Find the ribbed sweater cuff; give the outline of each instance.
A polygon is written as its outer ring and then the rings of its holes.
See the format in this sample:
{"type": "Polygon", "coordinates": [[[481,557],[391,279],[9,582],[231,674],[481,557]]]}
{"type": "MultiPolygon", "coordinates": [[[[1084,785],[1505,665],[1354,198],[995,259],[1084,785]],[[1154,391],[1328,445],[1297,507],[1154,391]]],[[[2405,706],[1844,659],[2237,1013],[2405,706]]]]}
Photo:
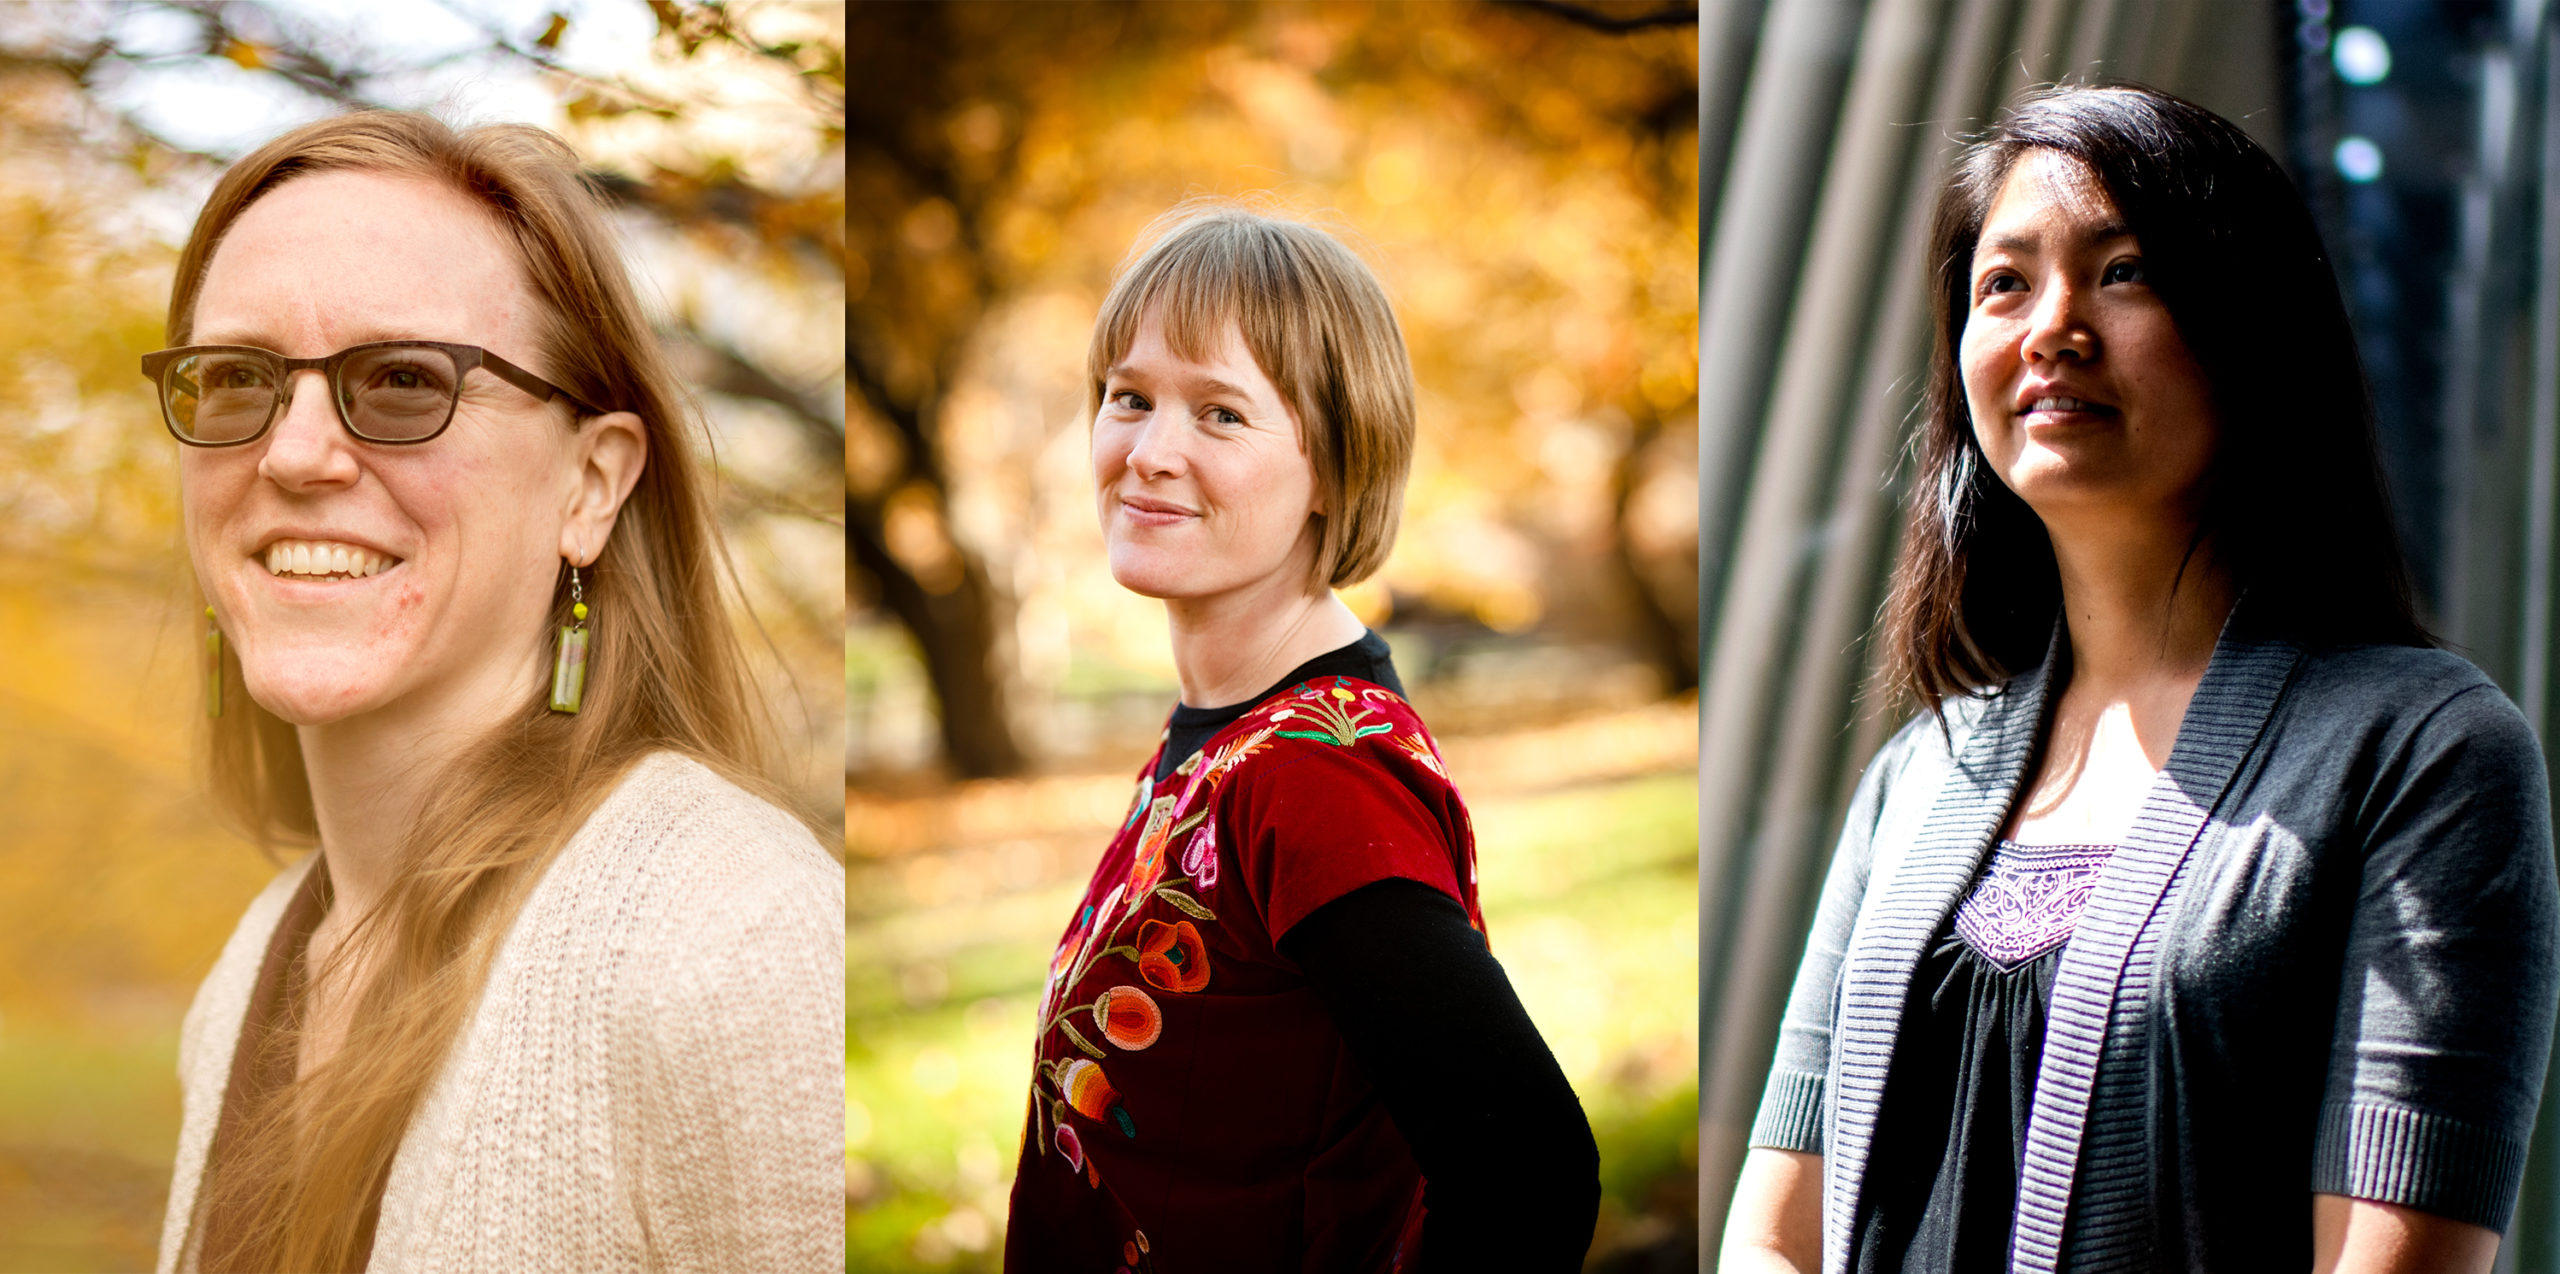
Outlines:
{"type": "Polygon", "coordinates": [[[2313,1190],[2407,1207],[2504,1232],[2517,1197],[2526,1157],[2526,1141],[2468,1123],[2395,1106],[2360,1102],[2325,1104],[2315,1144],[2313,1190]]]}
{"type": "Polygon", "coordinates": [[[1823,1136],[1825,1080],[1823,1075],[1776,1069],[1771,1073],[1750,1138],[1750,1146],[1817,1154],[1825,1152],[1823,1136]]]}

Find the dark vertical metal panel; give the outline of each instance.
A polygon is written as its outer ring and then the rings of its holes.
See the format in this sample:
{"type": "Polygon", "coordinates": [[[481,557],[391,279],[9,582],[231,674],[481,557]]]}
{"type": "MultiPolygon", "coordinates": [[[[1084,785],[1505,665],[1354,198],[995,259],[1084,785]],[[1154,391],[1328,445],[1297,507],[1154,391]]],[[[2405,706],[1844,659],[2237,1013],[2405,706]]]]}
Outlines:
{"type": "Polygon", "coordinates": [[[2549,179],[2560,164],[2560,95],[2552,92],[2555,46],[2546,39],[2536,89],[2540,99],[2540,158],[2532,329],[2540,335],[2532,350],[2522,599],[2516,691],[2519,704],[2538,732],[2547,733],[2549,724],[2555,473],[2560,467],[2560,343],[2552,338],[2560,329],[2560,187],[2549,179]]]}
{"type": "MultiPolygon", "coordinates": [[[[1699,25],[1699,242],[1705,245],[1713,234],[1740,111],[1765,10],[1764,0],[1710,0],[1701,6],[1699,25]]],[[[1702,286],[1705,260],[1702,252],[1700,264],[1702,286]]]]}
{"type": "Polygon", "coordinates": [[[2014,49],[2016,57],[2008,84],[2012,92],[2028,85],[2053,82],[2062,78],[2072,69],[2064,64],[2068,51],[2062,46],[2078,6],[2074,0],[2028,0],[2022,24],[2014,49]]]}
{"type": "MultiPolygon", "coordinates": [[[[2508,45],[2538,69],[2518,117],[2537,120],[2539,163],[2519,180],[2535,187],[2535,261],[2531,318],[2530,462],[2527,486],[2526,553],[2517,698],[2544,745],[2546,766],[2553,761],[2551,662],[2553,654],[2554,535],[2560,484],[2560,28],[2544,0],[2519,0],[2509,6],[2508,45]]],[[[2498,1259],[2499,1274],[2560,1272],[2560,1057],[2546,1076],[2517,1211],[2498,1259]]]]}
{"type": "Polygon", "coordinates": [[[2083,0],[2065,57],[2065,64],[2074,75],[2117,74],[2115,65],[2132,46],[2119,40],[2119,27],[2124,7],[2119,0],[2083,0]]]}
{"type": "Polygon", "coordinates": [[[1945,0],[1877,0],[1867,11],[1791,313],[1739,527],[1702,694],[1701,861],[1732,865],[1701,886],[1722,896],[1712,920],[1720,938],[1702,954],[1702,980],[1723,992],[1702,1002],[1702,1030],[1718,1042],[1702,1075],[1701,1179],[1708,1211],[1717,1214],[1757,1098],[1788,970],[1776,967],[1772,929],[1797,909],[1779,894],[1801,869],[1750,849],[1749,813],[1766,767],[1768,738],[1788,645],[1795,633],[1809,537],[1839,452],[1851,381],[1842,371],[1874,321],[1874,282],[1895,264],[1886,260],[1909,148],[1909,122],[1922,105],[1935,58],[1945,0]],[[1749,1052],[1759,1063],[1733,1063],[1749,1052]]]}
{"type": "Polygon", "coordinates": [[[1772,369],[1777,338],[1796,280],[1823,158],[1829,145],[1862,5],[1858,0],[1791,0],[1767,7],[1705,262],[1700,319],[1699,481],[1702,645],[1712,645],[1724,567],[1749,479],[1748,467],[1772,369]]]}

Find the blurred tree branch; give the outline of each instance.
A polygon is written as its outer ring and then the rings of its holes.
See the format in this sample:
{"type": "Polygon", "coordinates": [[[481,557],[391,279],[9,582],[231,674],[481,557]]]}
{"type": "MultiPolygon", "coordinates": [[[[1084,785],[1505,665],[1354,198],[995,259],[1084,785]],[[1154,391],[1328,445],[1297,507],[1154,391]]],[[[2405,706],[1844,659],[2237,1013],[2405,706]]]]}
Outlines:
{"type": "Polygon", "coordinates": [[[1577,25],[1611,34],[1619,34],[1648,29],[1696,24],[1700,18],[1697,4],[1672,4],[1655,10],[1622,15],[1606,12],[1567,0],[1502,0],[1507,3],[1560,18],[1577,25]]]}

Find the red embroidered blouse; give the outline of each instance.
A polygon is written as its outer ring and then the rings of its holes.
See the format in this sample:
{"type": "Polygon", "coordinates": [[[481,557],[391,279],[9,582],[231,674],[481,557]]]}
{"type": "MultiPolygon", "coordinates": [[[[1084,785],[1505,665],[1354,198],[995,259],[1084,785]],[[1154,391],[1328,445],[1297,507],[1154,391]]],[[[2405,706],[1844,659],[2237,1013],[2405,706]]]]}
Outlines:
{"type": "Polygon", "coordinates": [[[1457,898],[1479,932],[1471,823],[1430,736],[1405,700],[1371,681],[1320,676],[1272,695],[1212,737],[1161,786],[1151,757],[1128,815],[1108,847],[1056,952],[1042,1002],[1030,1106],[1012,1198],[1005,1267],[1013,1274],[1156,1274],[1395,1270],[1419,1229],[1422,1178],[1407,1146],[1302,975],[1275,947],[1293,925],[1330,901],[1382,879],[1411,878],[1457,898]]]}

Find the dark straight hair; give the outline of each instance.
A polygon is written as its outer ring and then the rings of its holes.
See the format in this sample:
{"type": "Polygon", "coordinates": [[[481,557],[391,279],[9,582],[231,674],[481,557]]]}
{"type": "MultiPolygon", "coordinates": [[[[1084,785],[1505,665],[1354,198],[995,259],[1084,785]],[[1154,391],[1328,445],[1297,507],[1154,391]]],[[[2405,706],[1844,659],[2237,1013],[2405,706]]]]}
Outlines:
{"type": "Polygon", "coordinates": [[[1981,694],[2042,661],[2061,605],[2058,569],[2041,519],[1991,471],[1975,437],[1957,353],[1970,306],[1972,258],[1987,215],[2016,161],[2030,149],[2052,150],[2080,162],[2101,184],[2140,245],[2146,275],[2205,374],[2221,427],[2198,530],[2247,596],[2253,628],[2309,644],[2435,644],[2417,620],[2375,445],[2370,395],[2337,283],[2308,207],[2277,162],[2235,125],[2190,102],[2145,86],[2122,84],[2047,87],[2025,95],[1959,157],[1939,197],[1931,239],[1935,341],[1903,538],[1883,616],[1884,684],[1896,697],[1940,713],[1948,696],[1981,694]]]}

